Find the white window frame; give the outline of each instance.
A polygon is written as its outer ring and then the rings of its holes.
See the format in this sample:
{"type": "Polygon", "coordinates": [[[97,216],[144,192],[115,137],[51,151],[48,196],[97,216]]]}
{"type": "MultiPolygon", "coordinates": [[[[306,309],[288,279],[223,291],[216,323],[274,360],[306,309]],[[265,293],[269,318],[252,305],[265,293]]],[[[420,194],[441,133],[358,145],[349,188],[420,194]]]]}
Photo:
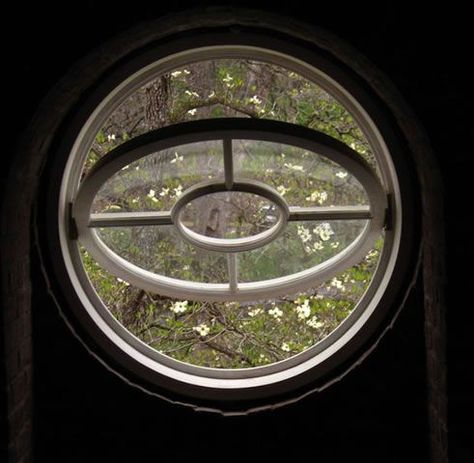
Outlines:
{"type": "MultiPolygon", "coordinates": [[[[196,32],[192,37],[176,38],[165,44],[156,44],[123,61],[93,90],[77,112],[58,151],[64,159],[58,168],[58,186],[53,185],[50,193],[54,203],[48,226],[57,237],[51,247],[52,254],[61,256],[54,268],[60,282],[69,290],[66,296],[76,317],[88,333],[114,362],[146,383],[168,391],[171,395],[182,394],[197,401],[248,400],[264,398],[299,389],[337,369],[375,332],[389,311],[397,294],[400,272],[406,271],[408,258],[401,248],[402,235],[412,240],[410,226],[401,219],[409,215],[408,193],[400,191],[400,182],[409,185],[399,175],[406,164],[390,123],[371,95],[344,69],[314,50],[263,32],[247,31],[236,35],[225,32],[205,33],[196,32]],[[182,363],[159,353],[128,332],[111,314],[94,290],[84,269],[71,218],[82,209],[75,206],[74,215],[71,208],[76,203],[82,169],[91,144],[109,114],[130,95],[153,77],[195,61],[221,58],[244,58],[264,61],[286,67],[314,82],[334,97],[349,111],[369,142],[377,163],[377,176],[385,194],[383,204],[387,206],[386,228],[381,256],[370,285],[353,311],[331,334],[309,349],[288,359],[267,366],[245,369],[226,370],[200,367],[182,363]]],[[[78,228],[87,235],[81,222],[78,228]]]]}

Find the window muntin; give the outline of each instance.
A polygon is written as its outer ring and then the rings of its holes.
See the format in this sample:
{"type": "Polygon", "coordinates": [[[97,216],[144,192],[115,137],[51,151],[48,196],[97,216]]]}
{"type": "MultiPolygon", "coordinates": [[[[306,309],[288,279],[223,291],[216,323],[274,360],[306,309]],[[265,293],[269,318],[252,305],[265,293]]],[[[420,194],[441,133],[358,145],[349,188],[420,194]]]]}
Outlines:
{"type": "MultiPolygon", "coordinates": [[[[376,273],[370,275],[372,282],[365,280],[358,302],[355,302],[334,330],[326,334],[312,345],[308,344],[298,352],[291,349],[291,354],[284,363],[278,362],[265,366],[265,372],[256,367],[242,376],[236,369],[231,376],[227,370],[222,372],[172,362],[167,355],[163,356],[154,349],[149,349],[115,325],[108,317],[109,311],[103,309],[103,302],[98,299],[96,293],[87,288],[88,278],[77,268],[71,272],[77,275],[85,292],[82,297],[85,307],[94,319],[96,310],[112,329],[109,334],[112,338],[116,335],[126,340],[133,350],[126,348],[127,352],[151,369],[182,381],[205,386],[229,388],[247,388],[257,385],[270,384],[292,376],[315,366],[340,348],[342,340],[349,333],[357,333],[364,321],[374,309],[382,292],[378,290],[377,284],[387,279],[396,251],[394,247],[394,233],[380,233],[377,249],[370,252],[363,261],[375,260],[376,273]],[[225,377],[227,381],[215,383],[208,381],[211,377],[217,379],[225,377]],[[155,359],[151,364],[145,358],[155,359]],[[93,308],[89,305],[88,301],[93,301],[93,308]],[[146,356],[141,358],[140,353],[146,356]]],[[[213,60],[229,54],[268,60],[271,63],[278,63],[299,72],[318,84],[349,108],[358,128],[370,142],[367,148],[356,147],[362,156],[368,159],[384,183],[384,188],[396,196],[397,192],[396,181],[385,146],[375,127],[363,110],[347,92],[319,70],[286,55],[267,49],[243,46],[224,46],[201,50],[192,50],[173,58],[175,66],[182,59],[186,67],[201,56],[213,56],[213,60]]],[[[70,162],[66,174],[69,179],[79,178],[83,166],[81,159],[86,159],[85,170],[89,169],[93,155],[86,158],[91,141],[96,137],[105,121],[105,117],[134,88],[139,88],[139,81],[144,82],[161,67],[161,73],[174,69],[165,61],[145,68],[127,81],[124,85],[118,87],[104,101],[84,129],[73,151],[76,155],[74,165],[70,162]]],[[[74,197],[74,179],[67,189],[70,198],[74,197]]],[[[74,261],[78,264],[78,259],[72,255],[74,261]]],[[[395,216],[400,216],[396,210],[395,216]]],[[[102,269],[104,275],[108,272],[102,269]]],[[[329,288],[331,282],[326,282],[329,288]]],[[[353,142],[347,142],[352,146],[353,142]]]]}

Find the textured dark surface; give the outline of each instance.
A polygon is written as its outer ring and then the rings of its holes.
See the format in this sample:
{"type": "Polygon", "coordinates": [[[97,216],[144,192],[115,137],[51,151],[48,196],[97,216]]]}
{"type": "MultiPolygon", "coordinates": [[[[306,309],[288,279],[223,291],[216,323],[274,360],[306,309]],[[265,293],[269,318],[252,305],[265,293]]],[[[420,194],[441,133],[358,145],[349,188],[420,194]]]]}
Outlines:
{"type": "MultiPolygon", "coordinates": [[[[169,461],[220,461],[227,456],[241,460],[273,459],[288,451],[295,461],[311,458],[335,461],[397,462],[416,461],[444,462],[446,451],[444,377],[447,361],[449,449],[452,462],[472,462],[471,421],[473,406],[472,338],[466,316],[471,306],[469,274],[463,264],[473,253],[468,234],[462,227],[472,174],[467,165],[472,159],[473,130],[470,120],[473,101],[468,92],[465,67],[469,56],[463,13],[452,4],[450,12],[430,5],[430,10],[417,12],[392,1],[378,6],[375,19],[370,5],[318,6],[317,13],[309,12],[307,2],[295,1],[279,8],[282,13],[324,27],[350,42],[387,74],[405,97],[426,130],[441,171],[444,187],[439,184],[431,165],[425,165],[424,187],[433,189],[432,202],[424,205],[425,220],[431,225],[432,235],[425,237],[425,270],[394,328],[362,365],[339,383],[292,406],[247,417],[227,418],[194,412],[164,403],[126,385],[96,362],[70,334],[45,289],[36,260],[30,265],[30,211],[28,204],[34,192],[36,169],[21,169],[21,154],[42,148],[31,144],[40,126],[45,131],[45,121],[37,120],[26,130],[44,95],[75,61],[124,28],[194,4],[187,2],[160,3],[138,2],[124,6],[109,2],[87,1],[54,6],[34,5],[25,10],[17,5],[8,17],[17,26],[5,39],[8,88],[4,93],[7,127],[4,133],[6,148],[2,159],[18,166],[8,174],[4,164],[0,191],[4,192],[6,176],[15,184],[19,194],[3,206],[10,220],[2,228],[2,274],[3,373],[8,370],[0,405],[8,412],[11,462],[29,462],[33,452],[38,462],[146,461],[159,458],[169,461]],[[438,307],[444,305],[442,289],[446,288],[447,336],[438,307]],[[33,311],[34,391],[32,381],[30,305],[33,311]],[[439,230],[446,231],[447,249],[441,248],[439,230]],[[442,198],[447,212],[444,224],[440,220],[442,198]],[[29,442],[33,423],[34,453],[29,442]],[[32,306],[30,276],[34,286],[32,306]],[[442,352],[447,338],[447,358],[442,352]],[[442,258],[447,250],[446,266],[442,258]],[[436,272],[441,264],[444,273],[436,272]]],[[[273,2],[238,2],[241,6],[277,8],[273,2]]],[[[94,68],[79,70],[93,78],[94,68]]],[[[410,120],[398,121],[410,130],[410,120]]],[[[7,415],[0,409],[4,425],[7,415]]],[[[41,140],[48,139],[47,129],[41,140]]]]}

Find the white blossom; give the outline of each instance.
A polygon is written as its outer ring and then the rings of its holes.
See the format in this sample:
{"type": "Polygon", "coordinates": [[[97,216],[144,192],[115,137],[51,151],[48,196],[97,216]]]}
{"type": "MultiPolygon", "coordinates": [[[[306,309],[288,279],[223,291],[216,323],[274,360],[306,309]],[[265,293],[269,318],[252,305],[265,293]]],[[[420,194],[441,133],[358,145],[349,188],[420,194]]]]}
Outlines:
{"type": "Polygon", "coordinates": [[[298,225],[297,227],[297,231],[298,235],[302,241],[304,243],[305,243],[311,239],[311,235],[310,230],[305,227],[301,225],[298,225]]]}
{"type": "Polygon", "coordinates": [[[226,75],[222,80],[226,85],[226,86],[230,88],[234,86],[233,81],[234,80],[232,76],[228,73],[226,73],[226,75]]]}
{"type": "Polygon", "coordinates": [[[257,95],[255,95],[248,99],[249,103],[251,103],[255,105],[259,105],[263,102],[262,101],[257,95]]]}
{"type": "Polygon", "coordinates": [[[193,109],[191,109],[187,111],[187,114],[193,115],[193,116],[197,113],[197,109],[195,108],[193,109]]]}
{"type": "Polygon", "coordinates": [[[183,155],[179,155],[176,151],[174,154],[174,158],[169,162],[171,163],[175,163],[182,162],[184,158],[183,155]]]}
{"type": "Polygon", "coordinates": [[[328,196],[327,192],[325,191],[320,191],[316,190],[312,192],[310,196],[306,197],[306,201],[316,202],[321,205],[327,200],[328,196]]]}
{"type": "Polygon", "coordinates": [[[324,325],[325,324],[318,320],[316,316],[314,316],[306,322],[307,325],[313,328],[318,329],[323,327],[324,325]]]}
{"type": "Polygon", "coordinates": [[[108,137],[107,138],[109,142],[112,141],[116,140],[116,135],[114,134],[110,134],[106,136],[108,137]]]}
{"type": "Polygon", "coordinates": [[[198,98],[199,98],[199,94],[197,92],[193,91],[185,90],[185,94],[191,97],[198,98]]]}
{"type": "Polygon", "coordinates": [[[183,313],[188,309],[188,301],[186,300],[182,301],[177,301],[171,305],[170,310],[176,314],[183,313]]]}
{"type": "Polygon", "coordinates": [[[279,320],[283,314],[283,312],[282,310],[275,306],[273,309],[268,310],[268,314],[273,316],[274,318],[279,320]]]}
{"type": "Polygon", "coordinates": [[[281,346],[281,350],[286,351],[284,352],[288,352],[290,351],[290,347],[288,343],[284,342],[283,342],[281,346]]]}
{"type": "Polygon", "coordinates": [[[295,310],[297,312],[299,320],[300,319],[305,319],[309,317],[311,313],[311,309],[309,305],[309,299],[305,299],[304,302],[296,307],[295,310]]]}
{"type": "Polygon", "coordinates": [[[324,249],[324,245],[321,241],[317,241],[312,244],[306,245],[305,248],[306,252],[311,253],[319,251],[323,249],[324,249]]]}
{"type": "Polygon", "coordinates": [[[339,178],[343,179],[343,178],[347,177],[348,173],[343,171],[338,171],[335,175],[339,178]]]}
{"type": "Polygon", "coordinates": [[[208,335],[210,331],[210,328],[204,323],[201,324],[194,327],[193,326],[193,330],[197,332],[200,336],[204,337],[208,335]]]}
{"type": "Polygon", "coordinates": [[[160,193],[158,194],[162,197],[167,196],[169,194],[170,190],[171,189],[167,187],[163,187],[160,193]]]}
{"type": "Polygon", "coordinates": [[[340,246],[340,242],[338,241],[336,241],[330,244],[331,248],[335,249],[339,247],[340,246]]]}
{"type": "Polygon", "coordinates": [[[343,291],[346,289],[342,282],[338,279],[334,277],[331,281],[330,285],[342,291],[343,291]]]}
{"type": "Polygon", "coordinates": [[[171,75],[174,79],[175,78],[179,76],[184,72],[181,71],[175,71],[171,73],[171,75]]]}
{"type": "Polygon", "coordinates": [[[277,187],[277,191],[279,192],[281,196],[284,196],[290,189],[291,188],[287,188],[283,185],[281,185],[277,187]]]}
{"type": "Polygon", "coordinates": [[[183,189],[182,185],[177,185],[179,186],[173,189],[175,197],[180,197],[182,195],[183,189]]]}
{"type": "Polygon", "coordinates": [[[148,197],[154,202],[158,202],[158,200],[155,196],[156,192],[154,191],[156,190],[150,189],[148,195],[147,193],[147,197],[148,197]]]}
{"type": "Polygon", "coordinates": [[[319,225],[313,229],[313,233],[319,236],[319,238],[323,241],[328,241],[333,234],[334,236],[334,232],[332,229],[331,225],[327,222],[323,222],[323,223],[319,225]]]}
{"type": "Polygon", "coordinates": [[[262,309],[260,308],[256,308],[252,310],[250,310],[249,309],[248,314],[250,317],[254,317],[258,315],[262,312],[262,309]]]}
{"type": "Polygon", "coordinates": [[[295,165],[291,163],[284,163],[284,166],[291,170],[297,171],[304,172],[304,167],[300,165],[295,165]]]}

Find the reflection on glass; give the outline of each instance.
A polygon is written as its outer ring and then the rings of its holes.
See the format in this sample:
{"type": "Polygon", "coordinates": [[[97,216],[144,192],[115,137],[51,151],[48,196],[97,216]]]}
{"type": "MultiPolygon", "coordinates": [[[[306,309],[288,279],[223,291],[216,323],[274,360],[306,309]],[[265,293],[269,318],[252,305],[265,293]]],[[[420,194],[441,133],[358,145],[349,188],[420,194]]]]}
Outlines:
{"type": "Polygon", "coordinates": [[[364,189],[358,180],[344,168],[323,156],[300,148],[272,142],[247,140],[234,140],[233,145],[235,177],[257,179],[274,187],[285,199],[290,206],[310,207],[321,206],[368,205],[368,199],[364,189]]]}
{"type": "Polygon", "coordinates": [[[97,194],[93,202],[91,213],[102,213],[169,210],[185,189],[201,181],[223,176],[223,164],[222,141],[216,141],[200,142],[179,146],[148,155],[126,166],[106,181],[97,194]]]}

